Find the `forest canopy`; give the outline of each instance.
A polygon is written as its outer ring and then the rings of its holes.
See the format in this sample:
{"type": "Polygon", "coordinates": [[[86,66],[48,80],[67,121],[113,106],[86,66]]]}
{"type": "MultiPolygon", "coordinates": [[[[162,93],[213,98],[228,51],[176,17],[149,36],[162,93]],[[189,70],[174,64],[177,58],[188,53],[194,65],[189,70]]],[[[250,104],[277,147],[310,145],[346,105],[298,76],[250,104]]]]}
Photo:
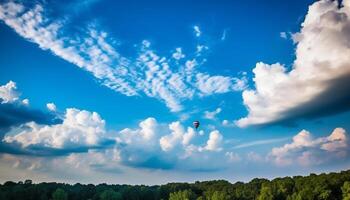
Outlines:
{"type": "Polygon", "coordinates": [[[163,185],[145,186],[147,185],[136,185],[100,184],[96,185],[90,184],[82,184],[78,183],[73,185],[69,184],[50,182],[52,183],[40,183],[36,184],[29,180],[17,182],[8,181],[0,185],[0,199],[9,200],[44,200],[48,199],[57,200],[78,200],[82,199],[103,200],[167,200],[237,200],[311,200],[315,199],[330,200],[350,200],[350,170],[337,173],[321,174],[311,174],[308,176],[300,176],[277,178],[272,180],[256,178],[247,183],[239,182],[233,183],[223,180],[218,180],[189,183],[170,183],[163,185]]]}

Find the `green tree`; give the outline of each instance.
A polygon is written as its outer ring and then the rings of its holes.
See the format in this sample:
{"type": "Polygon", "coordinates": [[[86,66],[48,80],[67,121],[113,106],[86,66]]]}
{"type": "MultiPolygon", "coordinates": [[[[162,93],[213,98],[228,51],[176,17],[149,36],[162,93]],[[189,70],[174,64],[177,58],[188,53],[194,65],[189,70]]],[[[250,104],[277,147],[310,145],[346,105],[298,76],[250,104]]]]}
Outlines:
{"type": "Polygon", "coordinates": [[[196,198],[196,196],[192,190],[188,189],[189,190],[186,190],[170,193],[169,200],[195,200],[196,198]]]}
{"type": "Polygon", "coordinates": [[[54,193],[52,195],[53,200],[67,200],[68,198],[67,199],[67,194],[63,189],[59,188],[57,189],[56,189],[54,193]]]}
{"type": "Polygon", "coordinates": [[[226,197],[228,197],[227,193],[223,191],[215,191],[212,196],[211,199],[212,200],[224,200],[229,199],[226,197]]]}
{"type": "Polygon", "coordinates": [[[331,197],[331,193],[333,193],[329,190],[324,190],[318,195],[318,199],[322,200],[326,200],[335,199],[331,197]]]}
{"type": "Polygon", "coordinates": [[[346,181],[341,188],[342,192],[343,200],[350,200],[350,182],[348,181],[346,181]]]}
{"type": "Polygon", "coordinates": [[[100,194],[100,199],[103,200],[120,200],[122,199],[122,195],[118,192],[113,191],[115,190],[109,189],[104,191],[103,191],[101,195],[100,194]]]}
{"type": "Polygon", "coordinates": [[[263,186],[262,186],[260,194],[257,199],[260,200],[273,200],[274,198],[272,191],[270,187],[263,184],[263,186]]]}

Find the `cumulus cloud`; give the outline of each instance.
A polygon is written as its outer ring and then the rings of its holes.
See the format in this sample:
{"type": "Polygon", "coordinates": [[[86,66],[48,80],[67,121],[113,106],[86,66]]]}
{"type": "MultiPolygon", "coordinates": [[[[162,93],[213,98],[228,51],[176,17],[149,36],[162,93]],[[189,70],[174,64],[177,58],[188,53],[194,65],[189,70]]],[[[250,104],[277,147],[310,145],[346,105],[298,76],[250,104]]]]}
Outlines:
{"type": "MultiPolygon", "coordinates": [[[[10,80],[7,84],[0,86],[0,138],[2,139],[3,136],[11,127],[20,125],[24,123],[33,121],[40,124],[52,124],[61,121],[53,115],[45,113],[39,110],[31,109],[29,106],[29,99],[20,99],[20,93],[17,89],[16,83],[10,80]]],[[[0,149],[2,149],[1,143],[0,145],[0,149]]]]}
{"type": "Polygon", "coordinates": [[[0,86],[0,99],[2,104],[5,103],[10,103],[14,102],[18,100],[20,95],[17,90],[16,83],[12,81],[9,81],[7,84],[0,86]]]}
{"type": "Polygon", "coordinates": [[[169,151],[173,149],[176,145],[181,144],[185,146],[189,144],[191,140],[195,135],[195,132],[193,128],[189,127],[188,128],[186,133],[185,130],[183,126],[178,121],[170,124],[169,125],[169,129],[172,131],[171,134],[161,137],[159,141],[161,147],[163,151],[169,151]]]}
{"type": "Polygon", "coordinates": [[[53,103],[47,103],[46,106],[48,110],[55,112],[56,110],[56,105],[53,103]]]}
{"type": "Polygon", "coordinates": [[[279,166],[284,166],[293,164],[297,163],[301,165],[306,166],[322,164],[329,161],[336,160],[340,160],[344,159],[348,156],[349,146],[347,135],[346,131],[342,128],[336,128],[329,136],[325,137],[314,138],[310,132],[303,130],[293,137],[292,143],[288,143],[280,147],[273,148],[269,156],[269,159],[279,166]]]}
{"type": "MultiPolygon", "coordinates": [[[[40,157],[61,155],[68,156],[67,161],[85,157],[77,154],[90,154],[98,157],[101,162],[95,161],[91,165],[96,165],[99,170],[113,170],[113,165],[106,164],[105,160],[111,160],[119,166],[126,166],[138,168],[164,169],[179,168],[186,170],[192,169],[196,169],[198,163],[190,166],[183,166],[180,161],[191,162],[194,156],[208,155],[209,152],[221,152],[223,136],[216,130],[212,131],[206,143],[198,145],[193,144],[193,141],[197,135],[196,131],[191,127],[184,127],[179,121],[173,122],[168,125],[158,123],[156,119],[151,117],[141,121],[136,129],[127,128],[123,129],[116,134],[115,131],[106,130],[105,126],[105,122],[98,113],[74,108],[67,108],[63,116],[56,116],[51,113],[46,114],[40,111],[35,111],[22,104],[18,95],[13,103],[4,103],[0,104],[0,118],[2,134],[5,134],[0,143],[0,152],[4,153],[21,155],[23,158],[27,155],[36,156],[36,160],[40,161],[26,165],[26,169],[34,169],[41,168],[42,160],[40,157]],[[97,152],[92,154],[92,150],[97,152]]],[[[48,110],[55,110],[55,105],[52,103],[47,103],[48,110]]],[[[199,134],[204,136],[204,131],[200,131],[199,134]]],[[[216,156],[212,153],[209,157],[216,156]]],[[[16,162],[18,167],[20,161],[16,162]]],[[[80,162],[73,161],[76,164],[80,162]]]]}
{"type": "Polygon", "coordinates": [[[158,123],[155,118],[147,118],[139,123],[139,128],[134,130],[129,128],[128,128],[121,130],[119,134],[116,139],[117,142],[126,144],[131,145],[143,146],[145,148],[155,144],[155,138],[157,138],[157,131],[159,131],[159,127],[158,123]]]}
{"type": "Polygon", "coordinates": [[[143,41],[140,49],[138,49],[139,56],[133,56],[129,58],[121,55],[116,49],[115,40],[108,35],[105,31],[100,31],[97,24],[91,24],[86,28],[73,34],[67,26],[69,18],[59,19],[54,19],[49,17],[49,12],[40,4],[27,8],[24,4],[12,2],[0,3],[0,19],[7,25],[15,30],[19,35],[28,40],[39,45],[41,49],[50,51],[55,55],[91,73],[99,80],[101,84],[115,91],[128,96],[145,95],[149,97],[156,98],[165,103],[171,111],[176,112],[183,109],[182,102],[186,100],[190,100],[195,96],[200,97],[204,96],[241,90],[242,84],[241,79],[224,76],[212,76],[197,69],[203,62],[197,62],[201,55],[197,53],[193,58],[184,59],[185,55],[181,48],[177,48],[173,54],[167,57],[157,55],[156,51],[150,49],[151,45],[149,41],[143,41]]]}
{"type": "MultiPolygon", "coordinates": [[[[203,144],[198,144],[197,136],[203,132],[198,133],[191,127],[185,127],[178,121],[172,122],[168,124],[164,124],[158,123],[156,119],[152,118],[147,118],[139,123],[139,127],[134,129],[127,128],[120,131],[116,138],[115,152],[118,156],[119,162],[125,165],[135,167],[165,169],[176,168],[186,170],[195,169],[199,167],[197,157],[205,156],[209,159],[226,156],[220,153],[223,148],[223,136],[216,130],[212,131],[207,141],[203,144]],[[189,166],[182,164],[185,162],[194,164],[189,166]]],[[[215,167],[213,165],[208,168],[215,167]]]]}
{"type": "Polygon", "coordinates": [[[222,145],[223,137],[218,130],[213,130],[215,131],[210,132],[209,138],[205,147],[204,148],[205,150],[212,151],[221,151],[222,149],[222,145]]]}
{"type": "Polygon", "coordinates": [[[209,112],[211,111],[205,111],[204,114],[204,118],[209,119],[215,119],[216,115],[219,114],[222,110],[221,108],[217,108],[216,110],[209,112]]]}
{"type": "Polygon", "coordinates": [[[81,147],[97,147],[103,142],[104,134],[106,133],[105,128],[105,122],[96,112],[92,112],[71,108],[67,109],[62,123],[51,125],[40,125],[34,122],[29,122],[13,130],[11,134],[6,135],[3,140],[3,142],[20,144],[22,148],[40,148],[63,149],[75,149],[81,147]]]}
{"type": "Polygon", "coordinates": [[[265,124],[295,119],[297,118],[316,117],[346,110],[350,108],[349,82],[350,72],[350,6],[348,1],[343,1],[343,5],[338,6],[338,1],[321,0],[311,5],[303,23],[300,32],[293,35],[293,39],[296,44],[296,59],[291,70],[289,70],[283,65],[279,63],[270,65],[261,62],[257,63],[253,71],[255,76],[253,80],[255,84],[255,89],[246,89],[243,93],[243,101],[249,113],[247,116],[236,121],[236,124],[241,127],[253,125],[265,124]]]}

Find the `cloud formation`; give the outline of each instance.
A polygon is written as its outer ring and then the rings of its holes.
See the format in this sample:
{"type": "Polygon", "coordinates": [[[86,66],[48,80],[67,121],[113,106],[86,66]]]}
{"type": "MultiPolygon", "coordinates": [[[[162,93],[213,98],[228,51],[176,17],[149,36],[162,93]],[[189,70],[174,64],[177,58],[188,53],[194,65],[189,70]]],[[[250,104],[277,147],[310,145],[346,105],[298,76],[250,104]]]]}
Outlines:
{"type": "Polygon", "coordinates": [[[199,27],[200,26],[195,25],[194,27],[193,25],[194,32],[196,37],[200,37],[202,33],[199,27]]]}
{"type": "Polygon", "coordinates": [[[244,104],[249,112],[247,116],[236,121],[236,124],[240,127],[245,127],[251,125],[255,125],[266,124],[301,118],[321,116],[343,111],[350,108],[349,82],[350,78],[350,5],[349,1],[343,1],[342,5],[338,5],[338,1],[321,0],[311,5],[303,23],[300,32],[293,35],[293,39],[296,44],[296,58],[294,62],[292,70],[289,71],[284,65],[277,63],[270,65],[261,62],[257,63],[253,71],[255,76],[253,80],[255,84],[255,89],[245,89],[242,95],[244,104]]]}
{"type": "Polygon", "coordinates": [[[92,24],[78,33],[70,33],[65,25],[69,19],[51,19],[48,17],[49,13],[40,3],[28,9],[24,4],[12,2],[0,3],[0,19],[7,25],[24,38],[38,45],[41,49],[50,51],[55,55],[89,72],[104,85],[113,90],[127,96],[135,96],[144,94],[149,97],[155,98],[165,103],[168,108],[174,112],[179,111],[183,109],[182,102],[197,97],[242,90],[242,83],[245,84],[244,79],[225,76],[213,76],[203,72],[199,72],[197,68],[203,63],[198,52],[193,58],[184,61],[185,56],[180,47],[176,49],[173,55],[168,57],[157,55],[155,51],[150,48],[150,42],[144,40],[139,51],[139,56],[137,59],[124,57],[116,50],[114,39],[108,36],[106,32],[98,30],[97,24],[92,24]]]}
{"type": "Polygon", "coordinates": [[[55,112],[56,110],[56,105],[53,103],[47,103],[46,106],[49,111],[51,111],[55,112]]]}
{"type": "Polygon", "coordinates": [[[216,115],[218,114],[223,110],[220,108],[215,109],[217,110],[211,111],[205,111],[204,114],[204,118],[209,119],[215,119],[216,115]]]}
{"type": "MultiPolygon", "coordinates": [[[[20,99],[20,93],[17,89],[16,83],[10,80],[7,84],[0,86],[0,138],[2,139],[4,134],[9,131],[11,127],[18,126],[24,123],[30,122],[34,122],[40,124],[50,124],[59,123],[61,120],[55,116],[38,110],[32,109],[29,106],[29,99],[20,99]]],[[[0,149],[4,148],[0,144],[0,149]]]]}
{"type": "Polygon", "coordinates": [[[96,112],[92,112],[70,108],[66,110],[62,123],[51,125],[39,125],[34,122],[30,122],[23,125],[17,130],[12,130],[18,133],[11,133],[14,135],[8,135],[4,137],[3,141],[7,143],[15,143],[20,144],[22,148],[41,148],[64,149],[72,149],[80,147],[95,147],[101,144],[103,138],[105,133],[105,122],[96,112]]]}
{"type": "MultiPolygon", "coordinates": [[[[209,159],[226,156],[220,153],[223,149],[223,137],[218,130],[213,130],[209,135],[207,141],[198,143],[198,140],[195,140],[198,135],[204,135],[204,131],[197,132],[191,127],[185,127],[178,121],[172,122],[168,124],[158,123],[156,119],[151,117],[140,121],[138,128],[126,128],[119,131],[106,130],[105,126],[105,122],[98,113],[74,108],[70,108],[66,109],[62,116],[58,116],[56,112],[45,113],[31,110],[29,106],[23,105],[18,91],[16,89],[16,95],[6,95],[14,97],[11,103],[4,103],[0,104],[0,119],[3,136],[0,145],[0,152],[22,156],[30,155],[31,156],[41,157],[70,156],[77,153],[86,154],[93,154],[101,160],[105,161],[109,159],[114,161],[119,165],[140,168],[162,169],[179,168],[183,170],[194,170],[204,161],[199,161],[196,157],[204,155],[209,159]],[[193,161],[193,165],[183,165],[181,161],[189,163],[193,161]],[[14,120],[5,123],[7,118],[14,120]]],[[[5,84],[7,93],[14,93],[10,88],[14,89],[16,84],[10,81],[11,84],[5,84]]],[[[56,111],[55,103],[49,103],[45,106],[51,111],[56,111]]],[[[207,167],[213,169],[219,167],[214,164],[207,167]]],[[[112,166],[104,162],[107,168],[112,166]]],[[[36,166],[40,162],[32,164],[36,166]]],[[[76,155],[72,157],[80,157],[76,155]]],[[[35,160],[43,160],[39,158],[35,160]]],[[[200,167],[202,171],[204,167],[200,167]]]]}
{"type": "Polygon", "coordinates": [[[189,127],[187,130],[187,132],[185,132],[184,128],[178,121],[170,124],[169,125],[169,129],[172,131],[171,134],[161,137],[159,141],[161,148],[164,151],[168,151],[172,150],[175,146],[181,144],[185,146],[189,144],[191,140],[195,135],[195,131],[193,128],[189,127]]]}
{"type": "Polygon", "coordinates": [[[205,150],[212,151],[221,151],[222,149],[221,144],[222,146],[223,138],[223,137],[218,130],[213,130],[215,131],[210,132],[209,138],[205,147],[204,148],[205,150]]]}
{"type": "Polygon", "coordinates": [[[336,160],[340,161],[346,159],[349,153],[349,148],[348,137],[346,131],[342,128],[336,128],[328,137],[324,137],[314,138],[310,132],[303,130],[293,137],[292,143],[285,144],[284,146],[280,147],[273,148],[269,156],[269,159],[279,166],[284,166],[291,165],[297,163],[304,166],[317,165],[336,160]]]}
{"type": "MultiPolygon", "coordinates": [[[[191,166],[183,165],[182,162],[190,162],[197,160],[197,156],[205,155],[210,157],[214,156],[218,157],[225,156],[219,153],[222,149],[223,136],[216,130],[212,131],[206,143],[198,145],[194,143],[197,136],[196,131],[190,127],[185,128],[178,120],[169,124],[160,124],[153,118],[147,118],[139,123],[139,128],[135,129],[131,129],[127,128],[122,130],[115,140],[119,143],[116,147],[121,162],[127,165],[138,167],[167,169],[172,168],[179,168],[187,170],[194,169],[199,166],[195,164],[191,166]],[[151,137],[145,137],[144,133],[148,132],[151,137]],[[208,154],[212,152],[215,154],[208,154]]],[[[217,167],[216,164],[207,168],[217,167]]]]}
{"type": "Polygon", "coordinates": [[[10,103],[14,102],[18,100],[20,95],[17,91],[16,83],[12,81],[9,81],[7,84],[0,86],[0,100],[2,104],[5,103],[10,103]]]}

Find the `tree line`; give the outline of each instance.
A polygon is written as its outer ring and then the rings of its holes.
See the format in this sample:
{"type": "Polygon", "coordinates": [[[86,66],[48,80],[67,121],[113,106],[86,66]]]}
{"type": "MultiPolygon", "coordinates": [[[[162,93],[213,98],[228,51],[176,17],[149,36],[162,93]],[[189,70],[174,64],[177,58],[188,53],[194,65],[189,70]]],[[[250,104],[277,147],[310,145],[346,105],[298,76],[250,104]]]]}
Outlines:
{"type": "Polygon", "coordinates": [[[337,173],[321,174],[311,174],[308,176],[299,176],[279,178],[271,180],[256,178],[247,183],[237,182],[233,184],[224,180],[205,181],[192,183],[170,183],[163,185],[148,186],[144,185],[116,185],[100,184],[96,185],[90,184],[82,184],[78,183],[73,185],[69,184],[51,182],[34,184],[31,180],[16,182],[9,181],[0,185],[0,200],[85,200],[89,199],[94,200],[174,200],[317,200],[350,200],[350,170],[337,173]]]}

